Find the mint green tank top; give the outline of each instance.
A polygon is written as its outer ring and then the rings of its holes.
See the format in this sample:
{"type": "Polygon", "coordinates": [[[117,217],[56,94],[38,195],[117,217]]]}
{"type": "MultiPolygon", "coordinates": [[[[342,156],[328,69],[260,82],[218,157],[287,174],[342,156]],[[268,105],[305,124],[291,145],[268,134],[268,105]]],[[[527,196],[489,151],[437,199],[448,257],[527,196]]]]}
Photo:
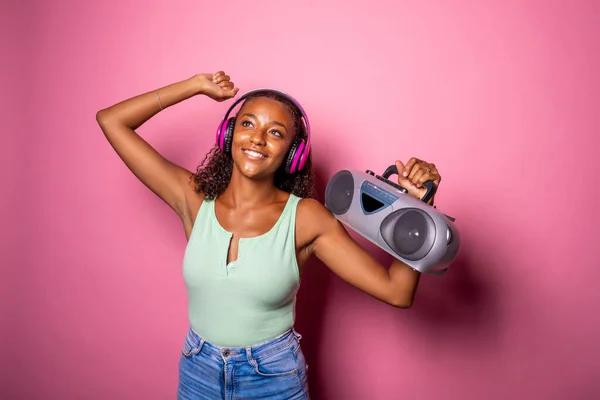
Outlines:
{"type": "Polygon", "coordinates": [[[300,282],[295,247],[295,217],[299,198],[291,193],[281,215],[269,232],[259,236],[239,239],[237,260],[227,264],[227,256],[232,235],[221,226],[216,217],[214,200],[204,200],[199,210],[185,250],[183,262],[183,275],[188,297],[188,316],[191,327],[203,338],[216,346],[231,347],[242,347],[260,343],[275,337],[292,328],[295,320],[295,304],[300,282]]]}

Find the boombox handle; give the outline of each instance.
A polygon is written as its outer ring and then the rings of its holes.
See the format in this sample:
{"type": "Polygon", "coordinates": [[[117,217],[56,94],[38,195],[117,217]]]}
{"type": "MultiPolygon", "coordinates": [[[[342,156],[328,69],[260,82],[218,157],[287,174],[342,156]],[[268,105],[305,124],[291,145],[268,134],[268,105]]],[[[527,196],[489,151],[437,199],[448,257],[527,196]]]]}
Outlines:
{"type": "MultiPolygon", "coordinates": [[[[429,180],[422,184],[428,189],[426,193],[421,200],[427,204],[435,194],[437,189],[433,181],[429,180]]],[[[382,175],[383,178],[388,179],[392,174],[399,175],[396,165],[390,165],[385,171],[382,175]]]]}

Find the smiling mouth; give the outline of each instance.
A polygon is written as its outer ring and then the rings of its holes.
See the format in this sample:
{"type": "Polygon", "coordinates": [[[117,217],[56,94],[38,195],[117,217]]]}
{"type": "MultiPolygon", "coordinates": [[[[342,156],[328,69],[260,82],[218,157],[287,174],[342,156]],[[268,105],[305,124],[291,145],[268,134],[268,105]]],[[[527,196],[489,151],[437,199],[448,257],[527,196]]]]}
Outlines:
{"type": "Polygon", "coordinates": [[[242,149],[243,153],[252,159],[257,160],[265,159],[267,156],[264,154],[253,150],[247,149],[242,149]]]}

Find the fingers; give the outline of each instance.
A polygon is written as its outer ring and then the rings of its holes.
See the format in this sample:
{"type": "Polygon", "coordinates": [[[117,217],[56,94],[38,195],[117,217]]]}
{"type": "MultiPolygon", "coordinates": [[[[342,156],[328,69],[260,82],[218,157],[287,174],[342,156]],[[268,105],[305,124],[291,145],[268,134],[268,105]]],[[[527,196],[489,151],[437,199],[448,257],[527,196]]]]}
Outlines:
{"type": "Polygon", "coordinates": [[[222,85],[220,83],[219,85],[224,92],[229,96],[234,96],[239,90],[239,88],[235,87],[233,83],[230,83],[222,85]]]}
{"type": "Polygon", "coordinates": [[[222,89],[225,90],[230,90],[234,88],[234,84],[231,82],[227,81],[223,81],[216,84],[222,89]]]}
{"type": "Polygon", "coordinates": [[[435,181],[435,177],[434,175],[430,173],[424,172],[414,179],[413,181],[417,187],[422,187],[425,182],[430,180],[437,184],[435,181]]]}
{"type": "Polygon", "coordinates": [[[422,187],[423,183],[429,180],[433,181],[437,185],[439,185],[441,178],[437,169],[433,163],[429,163],[415,158],[410,158],[412,159],[408,162],[404,169],[409,171],[407,177],[414,185],[418,187],[422,187]]]}
{"type": "Polygon", "coordinates": [[[404,167],[402,174],[405,177],[409,177],[409,175],[417,162],[421,161],[414,157],[412,157],[404,167]]]}
{"type": "Polygon", "coordinates": [[[399,176],[402,175],[404,169],[404,165],[400,160],[396,160],[395,164],[398,171],[398,174],[399,176]]]}
{"type": "Polygon", "coordinates": [[[224,82],[228,82],[230,81],[230,77],[228,75],[222,74],[216,75],[218,74],[215,74],[213,77],[213,82],[217,84],[224,82]]]}
{"type": "Polygon", "coordinates": [[[231,84],[233,86],[231,81],[230,83],[230,76],[225,74],[223,71],[218,71],[218,72],[214,74],[212,79],[213,83],[217,84],[219,87],[224,88],[228,87],[231,84]]]}
{"type": "Polygon", "coordinates": [[[430,168],[429,178],[424,180],[423,183],[427,180],[432,180],[438,186],[441,180],[441,177],[436,167],[432,162],[428,167],[430,168]]]}
{"type": "Polygon", "coordinates": [[[230,79],[230,76],[223,71],[219,71],[213,75],[213,82],[218,85],[220,89],[227,93],[230,96],[234,96],[239,90],[230,79]]]}
{"type": "Polygon", "coordinates": [[[419,166],[415,166],[411,172],[410,176],[409,174],[409,179],[412,181],[415,186],[420,187],[420,183],[422,183],[420,180],[423,175],[427,174],[425,170],[419,166]]]}

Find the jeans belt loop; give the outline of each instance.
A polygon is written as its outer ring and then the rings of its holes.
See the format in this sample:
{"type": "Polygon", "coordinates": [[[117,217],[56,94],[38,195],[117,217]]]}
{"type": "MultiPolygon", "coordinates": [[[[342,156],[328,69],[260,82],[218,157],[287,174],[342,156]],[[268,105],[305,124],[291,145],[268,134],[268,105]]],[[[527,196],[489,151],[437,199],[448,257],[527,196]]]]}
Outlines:
{"type": "Polygon", "coordinates": [[[252,352],[251,346],[246,346],[245,348],[248,361],[249,362],[251,366],[255,367],[256,365],[256,363],[253,357],[252,352]]]}

